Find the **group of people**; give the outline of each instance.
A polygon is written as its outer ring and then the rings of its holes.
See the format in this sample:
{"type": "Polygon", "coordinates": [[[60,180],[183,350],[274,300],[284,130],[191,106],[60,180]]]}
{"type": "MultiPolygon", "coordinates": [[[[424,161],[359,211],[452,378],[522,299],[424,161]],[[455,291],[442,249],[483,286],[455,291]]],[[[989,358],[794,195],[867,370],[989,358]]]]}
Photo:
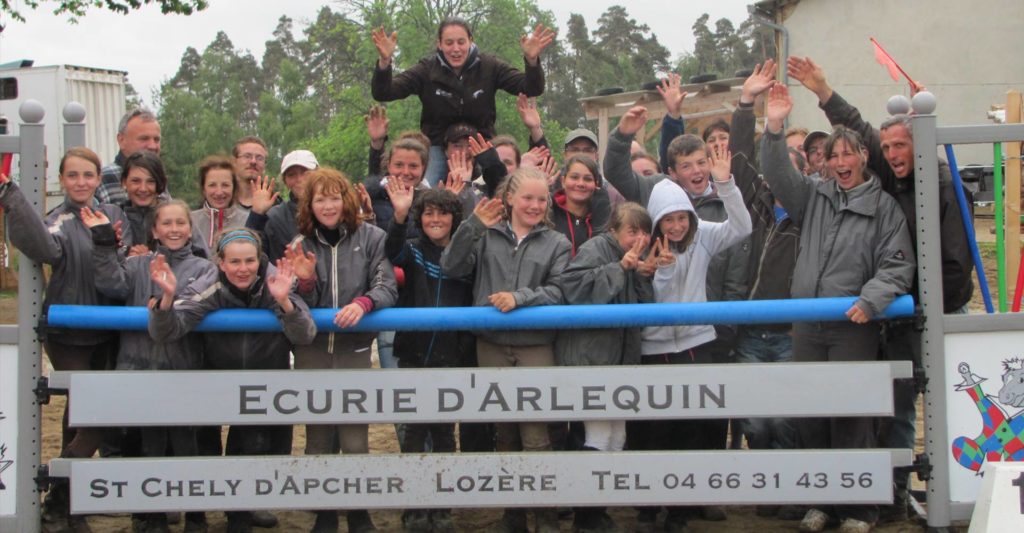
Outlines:
{"type": "MultiPolygon", "coordinates": [[[[128,113],[120,123],[115,161],[105,167],[87,147],[66,152],[58,170],[66,201],[43,218],[28,204],[17,185],[0,175],[0,204],[8,212],[12,243],[28,257],[53,266],[44,304],[149,306],[148,332],[92,331],[43,328],[45,351],[56,370],[369,369],[374,339],[383,360],[392,353],[400,367],[506,367],[912,359],[920,348],[916,330],[872,322],[896,296],[915,290],[912,130],[906,116],[893,117],[876,130],[828,86],[822,69],[806,58],[788,58],[789,74],[816,94],[835,129],[831,134],[783,128],[792,106],[787,87],[775,81],[776,64],[768,59],[747,78],[730,122],[717,121],[699,136],[684,133],[680,77],[671,74],[658,87],[667,109],[657,159],[632,140],[648,119],[645,107],[630,108],[612,133],[600,164],[597,135],[582,128],[565,136],[560,166],[544,134],[533,98],[545,89],[539,56],[555,35],[541,25],[522,39],[524,72],[478,50],[467,22],[448,18],[438,28],[436,53],[397,75],[392,70],[398,35],[378,29],[371,36],[380,56],[373,71],[372,94],[381,102],[418,95],[423,104],[421,129],[388,139],[386,110],[375,106],[366,119],[370,145],[368,177],[359,183],[320,163],[309,150],[294,150],[283,157],[280,174],[288,199],[266,175],[267,147],[257,136],[237,140],[230,156],[210,155],[198,165],[203,205],[194,210],[172,197],[160,159],[160,127],[154,115],[141,109],[128,113]],[[701,325],[585,330],[359,333],[345,332],[373,310],[389,307],[492,306],[505,313],[524,306],[834,297],[857,296],[848,321],[748,326],[701,325]],[[283,327],[280,333],[193,333],[208,312],[226,308],[272,309],[283,327]],[[496,135],[494,100],[498,88],[516,95],[518,112],[531,137],[526,152],[510,136],[496,135]],[[317,331],[309,308],[334,308],[337,331],[317,331]],[[754,103],[765,98],[765,130],[757,150],[754,103]]],[[[398,429],[403,452],[726,449],[728,419],[629,422],[460,424],[457,440],[454,423],[410,424],[398,429]]],[[[223,446],[220,427],[152,427],[140,429],[133,445],[122,431],[66,427],[66,412],[61,457],[86,458],[105,446],[130,457],[291,454],[291,426],[231,426],[223,446]]],[[[913,448],[915,388],[899,385],[896,417],[880,425],[868,418],[733,421],[732,436],[744,435],[750,448],[913,448]]],[[[944,177],[942,210],[943,288],[947,312],[963,311],[972,291],[965,233],[944,177]]],[[[801,531],[820,531],[836,519],[845,533],[868,532],[880,518],[877,505],[798,508],[801,531]]],[[[366,424],[307,425],[305,454],[368,453],[366,424]]],[[[87,521],[68,512],[68,485],[58,482],[46,495],[44,521],[87,532],[87,521]]],[[[454,531],[450,510],[405,510],[401,520],[406,531],[454,531]]],[[[668,507],[663,523],[665,531],[686,531],[687,519],[725,520],[723,508],[668,507]]],[[[572,519],[575,532],[617,531],[604,508],[576,508],[572,519]]],[[[228,532],[242,532],[276,523],[271,513],[227,512],[228,532]]],[[[529,511],[508,508],[493,530],[527,532],[529,511]]],[[[168,531],[168,514],[154,513],[133,516],[138,531],[168,531]]],[[[536,532],[559,531],[557,509],[533,509],[536,532]]],[[[318,510],[312,532],[338,531],[338,510],[318,510]]],[[[376,530],[366,510],[346,511],[349,532],[376,530]]],[[[654,531],[661,508],[638,509],[637,530],[654,531]]],[[[185,531],[207,531],[205,513],[185,513],[185,531]]],[[[906,474],[898,477],[896,512],[906,514],[906,474]]],[[[774,515],[781,510],[764,506],[758,514],[774,515]]]]}

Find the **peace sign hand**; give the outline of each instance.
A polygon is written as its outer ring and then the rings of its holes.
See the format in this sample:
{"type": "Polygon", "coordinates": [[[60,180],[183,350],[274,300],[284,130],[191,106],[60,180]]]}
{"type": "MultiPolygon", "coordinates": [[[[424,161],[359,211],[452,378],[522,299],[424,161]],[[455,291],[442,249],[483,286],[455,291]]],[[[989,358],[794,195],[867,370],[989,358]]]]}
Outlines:
{"type": "Polygon", "coordinates": [[[640,257],[649,240],[649,236],[645,234],[635,240],[632,247],[624,255],[620,262],[621,267],[626,271],[638,269],[641,263],[640,257]]]}

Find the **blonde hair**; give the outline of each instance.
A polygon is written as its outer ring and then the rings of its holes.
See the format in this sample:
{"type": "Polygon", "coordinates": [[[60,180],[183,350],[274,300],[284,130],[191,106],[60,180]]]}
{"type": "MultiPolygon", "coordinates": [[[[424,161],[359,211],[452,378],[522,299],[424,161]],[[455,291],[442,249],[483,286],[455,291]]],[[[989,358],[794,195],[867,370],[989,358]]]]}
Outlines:
{"type": "MultiPolygon", "coordinates": [[[[500,198],[505,208],[503,218],[509,221],[511,220],[512,211],[508,201],[509,196],[515,194],[519,189],[524,181],[529,180],[537,180],[544,184],[545,190],[548,188],[547,182],[547,178],[542,172],[535,168],[529,167],[521,167],[505,178],[499,185],[494,196],[500,198]]],[[[551,202],[550,194],[546,198],[547,205],[547,209],[544,217],[541,223],[548,227],[553,227],[550,214],[551,202]]]]}

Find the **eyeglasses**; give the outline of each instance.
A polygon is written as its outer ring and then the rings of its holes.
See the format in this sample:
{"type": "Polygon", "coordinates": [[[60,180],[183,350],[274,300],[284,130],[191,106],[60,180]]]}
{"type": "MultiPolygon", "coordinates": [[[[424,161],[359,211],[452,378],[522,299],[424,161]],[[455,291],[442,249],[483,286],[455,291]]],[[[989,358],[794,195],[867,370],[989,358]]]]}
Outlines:
{"type": "Polygon", "coordinates": [[[572,154],[580,153],[593,154],[597,153],[598,149],[595,147],[574,147],[570,146],[565,148],[565,153],[572,154]]]}
{"type": "Polygon", "coordinates": [[[248,153],[244,153],[239,155],[239,159],[248,160],[253,160],[257,162],[264,163],[267,157],[261,154],[248,153]]]}

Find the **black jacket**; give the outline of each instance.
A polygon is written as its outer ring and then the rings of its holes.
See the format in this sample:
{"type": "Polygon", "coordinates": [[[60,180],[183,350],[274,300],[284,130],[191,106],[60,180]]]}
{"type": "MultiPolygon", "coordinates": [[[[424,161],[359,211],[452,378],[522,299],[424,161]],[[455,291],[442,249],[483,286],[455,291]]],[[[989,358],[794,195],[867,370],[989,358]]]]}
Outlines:
{"type": "MultiPolygon", "coordinates": [[[[942,266],[944,312],[951,313],[961,308],[970,301],[973,290],[972,272],[974,264],[961,216],[961,211],[954,192],[950,170],[946,161],[939,161],[941,258],[942,266]]],[[[904,178],[897,178],[882,153],[879,131],[861,117],[858,109],[848,103],[834,91],[832,97],[821,106],[825,112],[831,124],[845,126],[858,132],[867,146],[869,154],[868,166],[879,176],[883,190],[892,195],[900,206],[906,218],[914,252],[917,245],[915,200],[915,180],[913,172],[904,178]]],[[[915,270],[912,293],[917,294],[918,282],[915,270]]]]}
{"type": "MultiPolygon", "coordinates": [[[[440,264],[444,248],[434,245],[426,235],[407,239],[407,224],[391,224],[385,244],[386,255],[393,265],[402,268],[405,274],[405,284],[399,291],[398,307],[472,307],[472,277],[453,278],[442,274],[440,264]]],[[[394,341],[394,354],[408,367],[457,367],[469,360],[474,348],[475,338],[466,331],[398,331],[394,341]]]]}
{"type": "Polygon", "coordinates": [[[496,117],[495,95],[500,88],[513,95],[521,93],[531,97],[542,95],[544,88],[544,76],[539,61],[536,66],[526,66],[524,73],[492,55],[480,53],[474,47],[461,73],[457,74],[445,61],[441,52],[422,58],[417,64],[393,77],[393,68],[381,69],[375,65],[371,86],[372,95],[375,100],[385,102],[403,99],[414,94],[420,98],[422,109],[420,123],[421,129],[435,146],[444,146],[444,135],[447,127],[456,122],[468,122],[487,138],[495,136],[494,124],[496,117]]]}
{"type": "MultiPolygon", "coordinates": [[[[733,112],[729,145],[732,155],[731,170],[750,213],[752,224],[749,259],[747,265],[747,298],[751,300],[780,299],[789,299],[793,273],[799,252],[800,227],[789,215],[777,222],[775,214],[775,197],[759,173],[755,158],[755,116],[753,108],[741,105],[733,112]]],[[[766,329],[791,329],[791,324],[786,323],[771,327],[766,329]]]]}

